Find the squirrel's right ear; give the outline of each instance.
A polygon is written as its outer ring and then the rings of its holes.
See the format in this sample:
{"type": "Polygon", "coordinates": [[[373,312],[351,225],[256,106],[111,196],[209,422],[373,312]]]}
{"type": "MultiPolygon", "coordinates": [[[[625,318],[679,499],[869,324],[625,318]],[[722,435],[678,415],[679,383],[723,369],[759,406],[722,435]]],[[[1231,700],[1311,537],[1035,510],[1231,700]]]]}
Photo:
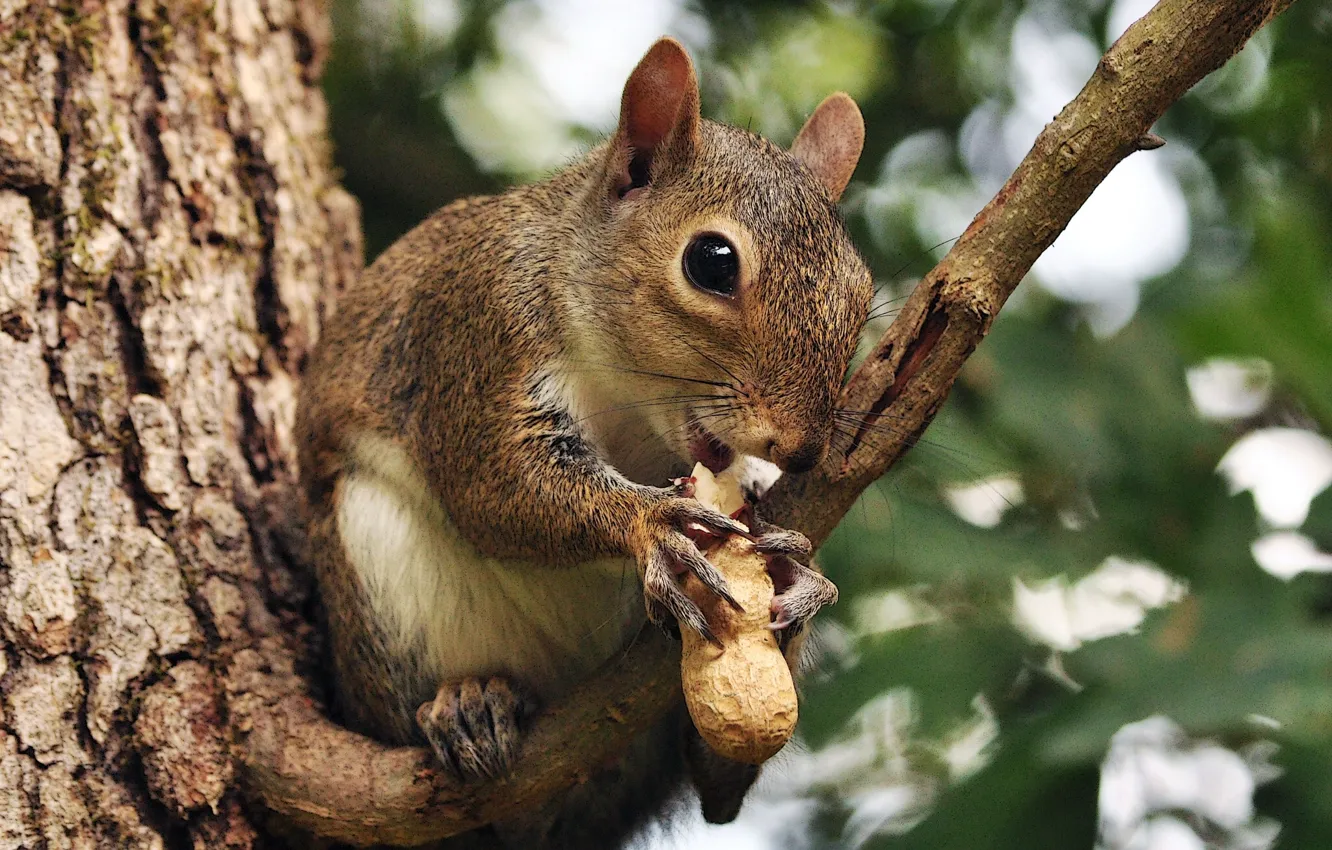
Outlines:
{"type": "Polygon", "coordinates": [[[865,133],[863,118],[858,106],[849,95],[840,92],[829,96],[818,106],[797,135],[791,147],[791,154],[811,171],[830,193],[834,201],[840,198],[854,171],[862,152],[865,133]]]}
{"type": "Polygon", "coordinates": [[[632,191],[649,185],[656,164],[665,156],[687,156],[698,143],[701,122],[699,90],[693,64],[681,44],[672,38],[662,38],[653,44],[632,72],[623,90],[619,124],[610,148],[611,192],[615,197],[624,198],[632,191]]]}

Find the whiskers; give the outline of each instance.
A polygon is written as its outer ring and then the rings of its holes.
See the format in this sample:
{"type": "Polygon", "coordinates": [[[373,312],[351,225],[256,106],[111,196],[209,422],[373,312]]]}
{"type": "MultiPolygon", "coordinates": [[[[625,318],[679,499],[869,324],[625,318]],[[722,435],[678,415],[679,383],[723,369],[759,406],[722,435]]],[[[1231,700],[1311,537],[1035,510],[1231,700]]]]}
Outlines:
{"type": "Polygon", "coordinates": [[[570,364],[588,367],[585,371],[603,370],[692,384],[704,385],[727,389],[736,392],[740,392],[740,388],[727,381],[711,380],[702,378],[676,375],[664,372],[630,367],[617,364],[591,361],[569,360],[570,364]]]}
{"type": "Polygon", "coordinates": [[[895,298],[882,301],[873,307],[868,313],[865,320],[865,325],[880,319],[894,317],[901,309],[901,302],[903,302],[909,297],[909,293],[895,298]]]}
{"type": "Polygon", "coordinates": [[[691,350],[726,374],[730,378],[731,388],[739,395],[747,398],[748,394],[743,388],[743,381],[721,362],[709,355],[701,349],[682,337],[680,341],[687,345],[691,350]]]}
{"type": "Polygon", "coordinates": [[[665,396],[609,406],[585,415],[575,420],[576,424],[584,424],[598,417],[632,410],[661,409],[667,410],[695,405],[708,406],[724,396],[716,394],[703,393],[665,396]]]}
{"type": "MultiPolygon", "coordinates": [[[[697,354],[700,360],[711,365],[729,380],[692,374],[680,374],[613,363],[589,361],[565,361],[578,371],[640,377],[679,384],[680,392],[612,404],[583,414],[575,423],[581,425],[592,424],[603,428],[614,427],[604,418],[627,412],[666,414],[685,411],[682,421],[665,429],[649,426],[631,446],[618,445],[615,459],[624,472],[637,469],[652,470],[669,467],[678,457],[677,447],[688,442],[690,429],[697,424],[724,441],[735,426],[726,420],[747,402],[749,396],[734,371],[690,341],[681,339],[681,343],[697,354]]],[[[661,485],[663,481],[645,483],[661,485]]]]}
{"type": "Polygon", "coordinates": [[[629,452],[626,458],[626,465],[644,468],[667,466],[678,458],[675,445],[688,443],[693,426],[701,426],[714,436],[729,444],[729,437],[737,427],[732,415],[742,407],[741,400],[720,396],[709,402],[689,406],[689,414],[682,422],[669,428],[663,434],[651,433],[641,438],[629,452]]]}
{"type": "MultiPolygon", "coordinates": [[[[909,293],[894,298],[882,301],[871,308],[865,319],[866,325],[876,320],[893,317],[901,310],[901,303],[909,297],[909,293]]],[[[947,239],[925,249],[918,254],[910,261],[904,264],[891,275],[890,279],[894,280],[901,276],[913,262],[957,240],[960,236],[947,239]]],[[[888,284],[881,284],[876,287],[875,293],[877,297],[879,290],[888,284]]]]}
{"type": "MultiPolygon", "coordinates": [[[[975,477],[973,469],[967,465],[967,461],[979,461],[977,457],[969,453],[933,440],[926,440],[921,433],[909,433],[877,412],[839,408],[833,412],[833,436],[829,450],[839,457],[843,466],[852,462],[852,456],[859,445],[864,444],[872,448],[881,446],[883,440],[900,440],[906,451],[921,445],[927,446],[942,460],[967,473],[968,477],[975,477]]],[[[856,460],[848,471],[859,472],[863,471],[864,460],[856,460]]]]}

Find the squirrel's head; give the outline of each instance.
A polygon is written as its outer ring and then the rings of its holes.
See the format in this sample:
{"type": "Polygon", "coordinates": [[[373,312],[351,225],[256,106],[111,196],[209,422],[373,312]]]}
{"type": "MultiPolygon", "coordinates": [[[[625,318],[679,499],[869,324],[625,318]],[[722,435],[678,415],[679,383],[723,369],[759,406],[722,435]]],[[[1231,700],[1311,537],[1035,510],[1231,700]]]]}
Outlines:
{"type": "Polygon", "coordinates": [[[871,276],[849,238],[835,206],[858,161],[864,138],[863,120],[855,103],[843,93],[830,96],[812,114],[787,151],[747,131],[701,119],[694,65],[678,42],[664,38],[653,45],[629,77],[623,93],[619,125],[613,137],[590,155],[577,233],[579,242],[573,280],[576,344],[590,358],[619,368],[604,373],[673,451],[719,470],[740,453],[761,457],[790,472],[806,472],[826,456],[833,431],[834,405],[872,297],[871,276]]]}

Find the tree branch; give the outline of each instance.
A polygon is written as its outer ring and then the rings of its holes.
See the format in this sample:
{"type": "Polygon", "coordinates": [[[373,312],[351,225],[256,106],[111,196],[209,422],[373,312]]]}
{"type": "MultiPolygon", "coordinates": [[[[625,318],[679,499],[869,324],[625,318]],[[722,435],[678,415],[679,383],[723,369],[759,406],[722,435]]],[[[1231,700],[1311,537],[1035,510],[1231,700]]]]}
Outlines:
{"type": "Polygon", "coordinates": [[[915,289],[894,322],[851,379],[840,400],[841,408],[864,413],[865,422],[842,464],[826,466],[805,477],[783,477],[769,495],[766,511],[774,522],[803,530],[816,544],[824,541],[861,493],[917,441],[943,403],[962,366],[989,329],[996,314],[1042,252],[1047,249],[1110,171],[1131,152],[1159,148],[1163,140],[1148,131],[1158,118],[1193,85],[1231,58],[1259,28],[1294,0],[1163,0],[1111,46],[1080,93],[1046,126],[1016,170],[940,262],[915,289]]]}
{"type": "Polygon", "coordinates": [[[247,731],[242,755],[246,785],[271,808],[312,833],[356,845],[381,844],[408,846],[456,834],[530,810],[559,792],[580,783],[597,767],[617,757],[637,733],[647,730],[680,701],[679,646],[654,628],[645,630],[620,658],[607,664],[571,698],[546,710],[524,739],[520,756],[509,777],[482,785],[461,787],[435,769],[435,755],[425,748],[391,748],[329,722],[319,706],[299,691],[299,678],[289,673],[273,673],[264,658],[253,651],[236,660],[228,679],[246,683],[246,694],[270,697],[233,702],[232,724],[247,731]]]}
{"type": "MultiPolygon", "coordinates": [[[[918,285],[894,323],[849,382],[841,398],[842,408],[865,412],[865,423],[843,460],[832,458],[807,476],[782,478],[765,501],[767,515],[778,524],[804,531],[816,544],[824,541],[864,489],[880,477],[916,441],[945,401],[956,377],[1019,282],[1109,172],[1130,153],[1162,144],[1149,130],[1169,105],[1235,54],[1255,32],[1294,0],[1163,0],[1110,48],[1079,95],[1044,129],[1018,168],[940,263],[918,285]]],[[[654,633],[646,635],[562,704],[550,708],[535,722],[513,775],[501,781],[465,788],[454,786],[435,770],[428,750],[386,747],[332,725],[294,683],[268,683],[279,699],[232,703],[249,786],[269,807],[314,833],[352,843],[414,844],[462,832],[487,822],[513,817],[575,783],[624,748],[635,733],[656,723],[679,699],[678,648],[654,633]]]]}

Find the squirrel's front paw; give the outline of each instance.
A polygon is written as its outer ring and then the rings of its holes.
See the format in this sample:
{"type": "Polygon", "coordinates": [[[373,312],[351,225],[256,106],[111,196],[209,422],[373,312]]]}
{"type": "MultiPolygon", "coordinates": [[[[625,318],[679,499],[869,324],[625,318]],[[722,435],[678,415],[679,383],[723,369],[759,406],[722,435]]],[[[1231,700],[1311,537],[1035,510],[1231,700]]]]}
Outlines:
{"type": "Polygon", "coordinates": [[[783,648],[800,633],[808,622],[823,606],[835,603],[838,597],[838,591],[835,585],[819,572],[788,557],[776,557],[769,561],[769,573],[773,580],[775,595],[771,604],[772,621],[769,628],[779,632],[779,639],[783,648]]]}
{"type": "Polygon", "coordinates": [[[504,679],[467,679],[442,684],[435,699],[420,706],[416,715],[417,722],[446,770],[462,782],[496,778],[508,772],[518,752],[520,739],[518,723],[524,707],[522,700],[504,679]]]}
{"type": "Polygon", "coordinates": [[[670,495],[650,507],[640,527],[636,554],[643,583],[648,616],[655,624],[669,629],[678,624],[684,624],[712,642],[715,638],[702,611],[681,589],[680,577],[690,571],[712,592],[736,608],[740,607],[732,595],[724,578],[699,550],[696,539],[728,535],[733,533],[748,534],[745,526],[728,517],[707,508],[685,495],[670,495]]]}
{"type": "Polygon", "coordinates": [[[772,621],[770,628],[778,632],[783,648],[800,633],[808,622],[823,606],[835,603],[838,597],[838,590],[832,582],[820,573],[800,562],[807,560],[812,551],[811,542],[801,533],[779,528],[758,520],[755,525],[759,535],[755,540],[755,550],[769,557],[768,570],[773,582],[775,595],[771,605],[772,621]]]}

